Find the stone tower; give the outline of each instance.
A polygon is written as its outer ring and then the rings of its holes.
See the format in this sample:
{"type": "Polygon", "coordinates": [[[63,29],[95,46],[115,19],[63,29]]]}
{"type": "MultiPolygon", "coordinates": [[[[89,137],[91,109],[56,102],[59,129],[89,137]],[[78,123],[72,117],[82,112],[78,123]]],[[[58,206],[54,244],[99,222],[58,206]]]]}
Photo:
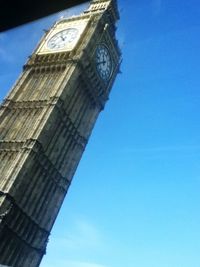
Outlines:
{"type": "Polygon", "coordinates": [[[15,267],[38,267],[45,252],[49,235],[73,176],[99,113],[104,107],[109,95],[114,80],[119,70],[120,58],[120,52],[115,36],[116,28],[115,24],[119,17],[116,0],[92,0],[88,9],[80,15],[58,21],[45,35],[25,65],[22,74],[0,107],[0,264],[15,267]]]}

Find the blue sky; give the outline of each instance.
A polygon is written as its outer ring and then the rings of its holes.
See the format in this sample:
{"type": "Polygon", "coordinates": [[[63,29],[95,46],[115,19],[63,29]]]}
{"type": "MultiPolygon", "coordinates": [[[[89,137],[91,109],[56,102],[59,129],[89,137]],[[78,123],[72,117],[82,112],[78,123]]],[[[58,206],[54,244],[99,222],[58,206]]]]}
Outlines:
{"type": "MultiPolygon", "coordinates": [[[[200,104],[200,82],[199,73],[200,51],[200,3],[196,0],[187,1],[183,0],[118,0],[121,18],[118,24],[118,39],[123,52],[122,73],[117,78],[105,110],[101,113],[52,232],[45,257],[42,262],[41,267],[142,267],[200,267],[200,215],[199,211],[200,195],[200,126],[199,122],[200,104]]],[[[85,7],[84,5],[75,10],[66,11],[10,31],[0,34],[0,99],[3,98],[20,73],[23,65],[43,34],[43,29],[48,28],[61,16],[77,13],[85,7]]]]}

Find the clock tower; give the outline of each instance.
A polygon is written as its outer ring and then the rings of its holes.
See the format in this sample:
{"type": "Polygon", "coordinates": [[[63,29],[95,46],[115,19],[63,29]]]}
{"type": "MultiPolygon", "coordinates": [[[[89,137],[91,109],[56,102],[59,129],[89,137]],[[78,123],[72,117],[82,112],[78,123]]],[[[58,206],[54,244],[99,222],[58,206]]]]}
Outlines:
{"type": "Polygon", "coordinates": [[[98,116],[103,109],[108,99],[111,88],[119,69],[121,54],[115,37],[116,27],[115,23],[119,18],[116,0],[92,0],[88,9],[81,15],[63,19],[55,23],[51,29],[45,33],[39,44],[24,66],[22,74],[0,107],[0,237],[0,264],[15,267],[38,267],[45,252],[49,235],[64,198],[98,116]]]}

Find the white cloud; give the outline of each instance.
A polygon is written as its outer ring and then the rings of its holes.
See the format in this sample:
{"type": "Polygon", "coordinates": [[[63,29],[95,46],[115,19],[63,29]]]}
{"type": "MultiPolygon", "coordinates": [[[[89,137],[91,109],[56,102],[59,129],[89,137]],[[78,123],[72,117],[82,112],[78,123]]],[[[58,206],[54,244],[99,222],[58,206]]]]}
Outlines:
{"type": "Polygon", "coordinates": [[[129,148],[122,148],[121,151],[126,157],[130,157],[130,155],[140,157],[147,159],[155,159],[168,158],[172,159],[173,157],[186,158],[192,157],[195,155],[199,155],[200,151],[200,146],[190,145],[172,145],[166,146],[168,145],[164,146],[147,147],[129,148]]]}
{"type": "Polygon", "coordinates": [[[5,48],[4,50],[4,48],[0,46],[0,60],[1,64],[3,62],[1,61],[11,63],[13,61],[13,57],[12,56],[9,52],[8,49],[5,48]]]}
{"type": "Polygon", "coordinates": [[[60,264],[64,264],[60,266],[64,266],[63,267],[65,266],[76,267],[109,267],[107,266],[96,263],[89,262],[73,261],[66,261],[60,264]]]}
{"type": "Polygon", "coordinates": [[[6,38],[7,34],[4,32],[2,33],[0,33],[0,42],[4,41],[6,38]]]}
{"type": "Polygon", "coordinates": [[[70,249],[74,251],[74,250],[95,249],[99,247],[103,244],[103,237],[102,235],[95,225],[85,220],[79,220],[72,225],[74,225],[73,229],[66,229],[67,233],[59,237],[52,237],[50,241],[51,243],[51,248],[54,249],[58,248],[62,250],[68,250],[70,249]]]}
{"type": "Polygon", "coordinates": [[[142,148],[131,149],[131,151],[136,152],[182,152],[187,152],[200,151],[200,146],[188,145],[182,146],[174,145],[170,146],[160,146],[156,147],[142,148]]]}
{"type": "Polygon", "coordinates": [[[58,233],[55,238],[53,233],[47,248],[47,252],[48,258],[44,257],[40,267],[56,267],[54,266],[64,267],[68,266],[73,267],[110,267],[98,262],[98,255],[102,255],[108,248],[108,243],[103,233],[99,230],[97,226],[87,220],[83,219],[80,219],[67,226],[58,237],[58,233]],[[54,255],[52,257],[49,255],[54,255]]]}
{"type": "Polygon", "coordinates": [[[154,15],[159,15],[161,13],[162,5],[162,0],[152,0],[152,7],[154,15]]]}
{"type": "Polygon", "coordinates": [[[56,267],[54,266],[64,267],[68,266],[73,267],[109,267],[109,266],[96,263],[92,262],[79,261],[63,260],[58,260],[56,261],[51,264],[47,263],[42,265],[42,267],[56,267]]]}

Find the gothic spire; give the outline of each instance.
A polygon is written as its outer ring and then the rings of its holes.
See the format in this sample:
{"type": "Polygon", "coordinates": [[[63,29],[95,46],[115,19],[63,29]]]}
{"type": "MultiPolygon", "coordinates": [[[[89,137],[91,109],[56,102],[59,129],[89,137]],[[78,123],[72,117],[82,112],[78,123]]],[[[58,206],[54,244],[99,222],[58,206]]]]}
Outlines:
{"type": "Polygon", "coordinates": [[[115,22],[116,21],[119,19],[119,15],[117,3],[117,0],[92,0],[88,9],[85,13],[101,12],[105,12],[106,9],[110,14],[113,18],[115,22]]]}

